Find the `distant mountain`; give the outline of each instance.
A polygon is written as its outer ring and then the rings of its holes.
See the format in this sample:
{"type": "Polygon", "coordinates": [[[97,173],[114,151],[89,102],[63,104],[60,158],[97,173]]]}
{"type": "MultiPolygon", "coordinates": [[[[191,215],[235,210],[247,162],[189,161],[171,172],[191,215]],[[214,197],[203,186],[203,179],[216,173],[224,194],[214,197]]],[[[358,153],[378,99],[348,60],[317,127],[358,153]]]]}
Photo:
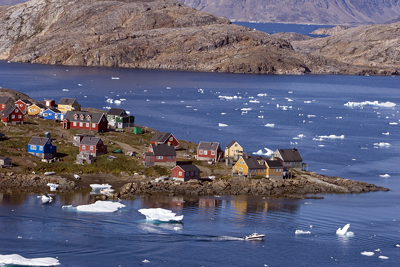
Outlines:
{"type": "Polygon", "coordinates": [[[400,15],[400,0],[278,0],[183,0],[179,0],[187,5],[195,8],[199,10],[208,12],[228,18],[232,20],[284,23],[295,23],[330,24],[334,25],[341,24],[367,24],[384,23],[389,19],[394,17],[400,15]]]}

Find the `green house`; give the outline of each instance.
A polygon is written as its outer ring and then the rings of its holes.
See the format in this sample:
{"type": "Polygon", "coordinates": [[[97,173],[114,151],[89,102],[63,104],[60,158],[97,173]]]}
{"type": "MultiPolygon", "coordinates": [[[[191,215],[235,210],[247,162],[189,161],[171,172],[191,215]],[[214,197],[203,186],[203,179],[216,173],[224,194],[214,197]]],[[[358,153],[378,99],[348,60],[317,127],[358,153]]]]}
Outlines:
{"type": "Polygon", "coordinates": [[[121,109],[112,108],[108,111],[107,115],[108,123],[109,125],[118,129],[122,129],[126,127],[133,127],[134,125],[134,116],[129,115],[125,110],[121,109]]]}
{"type": "Polygon", "coordinates": [[[137,134],[141,134],[142,133],[142,129],[139,127],[134,127],[133,129],[133,133],[137,134]]]}

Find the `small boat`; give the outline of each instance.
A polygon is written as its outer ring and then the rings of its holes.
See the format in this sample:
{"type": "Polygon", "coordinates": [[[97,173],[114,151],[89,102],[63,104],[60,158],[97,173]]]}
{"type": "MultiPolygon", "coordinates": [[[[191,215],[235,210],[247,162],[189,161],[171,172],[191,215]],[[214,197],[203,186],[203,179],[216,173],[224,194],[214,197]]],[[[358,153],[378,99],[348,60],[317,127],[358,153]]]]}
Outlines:
{"type": "Polygon", "coordinates": [[[266,235],[255,233],[252,234],[243,238],[246,240],[263,240],[263,239],[265,236],[266,235]]]}

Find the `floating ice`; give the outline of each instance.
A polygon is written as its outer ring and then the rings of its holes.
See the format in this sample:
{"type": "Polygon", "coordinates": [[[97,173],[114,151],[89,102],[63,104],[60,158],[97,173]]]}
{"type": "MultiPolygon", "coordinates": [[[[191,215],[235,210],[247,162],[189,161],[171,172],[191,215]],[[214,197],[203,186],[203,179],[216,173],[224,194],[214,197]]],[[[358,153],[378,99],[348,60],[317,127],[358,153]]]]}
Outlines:
{"type": "Polygon", "coordinates": [[[114,101],[113,99],[109,98],[106,100],[106,102],[111,103],[115,102],[114,101]]]}
{"type": "Polygon", "coordinates": [[[348,230],[350,226],[350,224],[346,224],[343,228],[339,228],[337,229],[336,234],[346,236],[354,236],[354,233],[349,231],[348,233],[348,230]]]}
{"type": "Polygon", "coordinates": [[[227,127],[228,125],[223,123],[219,123],[219,127],[227,127]]]}
{"type": "Polygon", "coordinates": [[[121,79],[118,77],[111,77],[111,79],[116,80],[121,79]]]}
{"type": "Polygon", "coordinates": [[[67,89],[62,89],[62,91],[70,91],[67,89]]]}
{"type": "Polygon", "coordinates": [[[60,265],[59,260],[49,257],[38,258],[28,259],[21,256],[17,254],[13,254],[9,255],[0,255],[0,264],[4,265],[8,265],[35,266],[55,266],[60,265]]]}
{"type": "Polygon", "coordinates": [[[90,188],[91,187],[93,191],[99,191],[103,189],[111,189],[112,186],[108,184],[90,184],[90,188]]]}
{"type": "Polygon", "coordinates": [[[253,109],[251,108],[243,108],[240,110],[245,111],[251,111],[253,109]]]}
{"type": "Polygon", "coordinates": [[[150,261],[146,259],[141,262],[145,263],[149,263],[150,261]]]}
{"type": "Polygon", "coordinates": [[[255,155],[266,156],[272,156],[274,152],[275,151],[273,151],[268,148],[264,148],[264,150],[267,152],[265,152],[261,149],[256,152],[251,153],[255,155]]]}
{"type": "Polygon", "coordinates": [[[82,84],[78,84],[78,86],[82,86],[82,84]]]}
{"type": "Polygon", "coordinates": [[[308,118],[316,117],[316,115],[307,115],[308,118]]]}
{"type": "Polygon", "coordinates": [[[172,88],[170,87],[166,87],[167,90],[170,90],[172,88]]]}
{"type": "Polygon", "coordinates": [[[398,123],[396,122],[390,122],[389,125],[398,125],[398,123]]]}
{"type": "Polygon", "coordinates": [[[305,101],[303,102],[307,104],[312,103],[312,101],[305,101]]]}
{"type": "Polygon", "coordinates": [[[385,132],[387,133],[382,133],[382,135],[389,135],[389,132],[385,132]]]}
{"type": "Polygon", "coordinates": [[[275,127],[275,124],[269,123],[263,126],[273,128],[275,127]]]}
{"type": "Polygon", "coordinates": [[[380,175],[380,177],[384,178],[388,178],[391,176],[388,174],[383,174],[385,175],[380,175]]]}
{"type": "Polygon", "coordinates": [[[385,147],[392,146],[388,143],[382,142],[378,143],[374,143],[374,146],[385,147]]]}
{"type": "Polygon", "coordinates": [[[266,96],[267,96],[267,93],[260,93],[256,95],[259,97],[266,96]]]}
{"type": "Polygon", "coordinates": [[[258,118],[263,119],[263,115],[259,115],[261,116],[258,116],[258,118]]]}
{"type": "Polygon", "coordinates": [[[365,101],[363,102],[348,102],[345,104],[344,104],[345,106],[356,107],[360,107],[368,105],[380,107],[394,107],[397,105],[394,103],[389,101],[384,103],[385,102],[380,103],[377,101],[365,101]]]}
{"type": "Polygon", "coordinates": [[[240,99],[243,97],[239,96],[217,96],[221,99],[230,100],[236,99],[240,99]]]}
{"type": "Polygon", "coordinates": [[[41,196],[41,200],[43,204],[47,203],[52,202],[53,198],[51,196],[43,195],[41,196]]]}
{"type": "Polygon", "coordinates": [[[121,102],[120,100],[115,100],[114,103],[118,105],[122,103],[121,102]]]}
{"type": "Polygon", "coordinates": [[[373,256],[374,254],[374,252],[369,252],[365,251],[360,253],[362,254],[360,255],[369,256],[373,256]]]}
{"type": "Polygon", "coordinates": [[[198,89],[199,94],[200,93],[204,93],[204,89],[198,89]]]}
{"type": "Polygon", "coordinates": [[[46,185],[50,187],[50,191],[56,191],[56,190],[60,185],[59,184],[49,183],[46,185]]]}
{"type": "Polygon", "coordinates": [[[85,205],[80,205],[76,207],[74,207],[71,205],[66,206],[62,206],[62,209],[67,210],[73,211],[88,212],[114,212],[121,208],[125,207],[126,206],[120,203],[121,202],[103,201],[99,200],[95,202],[96,203],[85,205]]]}
{"type": "Polygon", "coordinates": [[[288,102],[293,102],[293,100],[289,98],[284,98],[287,99],[288,102]]]}
{"type": "Polygon", "coordinates": [[[224,112],[222,113],[220,114],[222,115],[226,115],[226,113],[224,112]]]}
{"type": "Polygon", "coordinates": [[[378,257],[381,259],[389,259],[389,257],[381,255],[381,256],[378,257]]]}
{"type": "Polygon", "coordinates": [[[317,138],[313,138],[313,140],[322,141],[326,139],[343,139],[346,137],[343,135],[338,136],[334,135],[331,135],[327,136],[317,136],[317,138]]]}
{"type": "Polygon", "coordinates": [[[311,234],[311,232],[310,231],[296,230],[295,233],[296,235],[301,234],[311,234]]]}
{"type": "Polygon", "coordinates": [[[183,215],[178,216],[174,216],[177,214],[169,210],[164,209],[160,208],[151,208],[147,209],[139,209],[138,211],[144,215],[145,215],[147,220],[158,221],[166,222],[173,221],[180,221],[183,219],[183,215]]]}

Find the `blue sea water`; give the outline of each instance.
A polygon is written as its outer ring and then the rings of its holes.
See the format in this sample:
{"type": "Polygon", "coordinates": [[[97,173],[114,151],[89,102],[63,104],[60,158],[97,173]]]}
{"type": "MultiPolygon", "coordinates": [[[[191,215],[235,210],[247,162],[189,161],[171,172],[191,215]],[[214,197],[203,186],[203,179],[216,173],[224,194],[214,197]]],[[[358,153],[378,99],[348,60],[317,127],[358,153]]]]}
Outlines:
{"type": "Polygon", "coordinates": [[[238,141],[248,153],[265,148],[273,149],[297,147],[310,170],[318,173],[363,181],[390,188],[389,192],[341,195],[323,194],[324,199],[290,200],[266,199],[261,196],[230,196],[188,197],[174,196],[137,198],[131,201],[121,201],[127,206],[118,212],[108,214],[82,213],[63,210],[62,205],[81,205],[94,202],[94,198],[86,191],[68,195],[57,195],[52,203],[44,206],[36,195],[0,196],[0,255],[17,253],[27,258],[58,257],[62,266],[310,266],[399,266],[400,256],[400,214],[399,157],[400,139],[400,86],[399,77],[308,75],[300,76],[252,75],[128,69],[94,68],[34,65],[0,61],[0,86],[20,91],[40,101],[48,98],[75,97],[83,107],[105,108],[110,107],[124,108],[132,113],[137,124],[173,133],[177,138],[194,142],[205,141],[219,142],[223,148],[232,140],[238,141]],[[155,224],[146,222],[138,208],[164,207],[184,216],[183,224],[155,224]],[[396,103],[395,107],[372,106],[352,107],[344,106],[349,101],[356,102],[375,101],[396,103]],[[245,241],[240,238],[255,231],[267,235],[263,242],[245,241]],[[347,223],[351,224],[350,230],[356,234],[352,237],[342,237],[335,234],[337,228],[342,227],[347,223]],[[296,230],[310,231],[311,234],[295,235],[296,230]],[[375,252],[371,257],[361,255],[363,251],[375,252]],[[121,100],[121,104],[110,103],[106,99],[121,100]]]}

